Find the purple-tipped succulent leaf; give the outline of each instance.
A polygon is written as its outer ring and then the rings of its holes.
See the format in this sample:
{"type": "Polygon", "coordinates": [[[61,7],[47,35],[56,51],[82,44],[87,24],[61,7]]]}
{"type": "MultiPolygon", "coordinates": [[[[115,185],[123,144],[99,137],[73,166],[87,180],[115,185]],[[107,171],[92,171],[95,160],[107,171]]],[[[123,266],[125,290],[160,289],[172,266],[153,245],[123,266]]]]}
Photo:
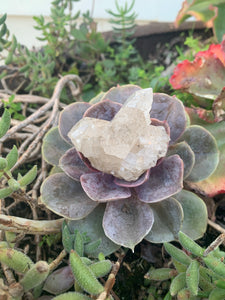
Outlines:
{"type": "Polygon", "coordinates": [[[105,94],[102,98],[102,100],[106,100],[107,99],[112,101],[117,102],[121,104],[124,104],[125,102],[132,94],[141,89],[140,87],[136,85],[128,84],[128,85],[113,87],[107,92],[105,94]]]}
{"type": "Polygon", "coordinates": [[[69,105],[60,113],[59,122],[59,132],[63,139],[69,143],[69,144],[73,144],[68,136],[68,133],[71,129],[83,116],[85,112],[90,106],[90,104],[85,102],[77,102],[69,105]]]}
{"type": "Polygon", "coordinates": [[[183,161],[184,165],[184,175],[183,177],[184,179],[190,174],[195,162],[195,157],[194,153],[189,145],[185,142],[181,142],[174,145],[171,145],[168,150],[167,155],[168,156],[175,155],[173,154],[178,154],[183,161]]]}
{"type": "Polygon", "coordinates": [[[150,170],[148,170],[142,174],[136,181],[126,181],[122,179],[116,178],[114,178],[114,182],[116,185],[129,188],[130,187],[136,187],[141,185],[149,179],[150,170]]]}
{"type": "Polygon", "coordinates": [[[208,131],[202,127],[197,125],[194,125],[187,128],[185,132],[181,137],[180,141],[185,141],[191,148],[194,153],[195,157],[195,163],[189,175],[186,179],[187,181],[196,182],[204,179],[210,176],[215,170],[218,164],[219,158],[219,153],[216,141],[212,134],[208,131]]]}
{"type": "Polygon", "coordinates": [[[170,144],[174,143],[183,133],[185,129],[186,125],[186,116],[185,112],[184,107],[181,101],[175,97],[172,97],[166,94],[160,93],[155,93],[153,96],[153,103],[152,108],[150,113],[151,117],[157,119],[161,121],[165,121],[169,124],[170,130],[170,137],[171,139],[170,144]]]}
{"type": "Polygon", "coordinates": [[[105,233],[113,242],[129,248],[134,250],[135,245],[139,243],[148,233],[151,229],[154,221],[154,216],[152,211],[149,205],[145,203],[140,202],[134,195],[132,197],[118,201],[108,202],[106,208],[103,219],[103,226],[105,233]]]}
{"type": "Polygon", "coordinates": [[[131,195],[129,188],[124,187],[116,185],[113,181],[113,176],[108,174],[104,174],[99,172],[98,173],[86,174],[82,175],[80,179],[81,180],[81,184],[86,194],[93,200],[99,202],[105,202],[118,200],[126,198],[129,198],[131,195]]]}
{"type": "Polygon", "coordinates": [[[147,236],[144,238],[150,242],[157,243],[169,242],[178,238],[178,233],[180,230],[183,220],[183,210],[181,204],[177,200],[171,197],[163,201],[151,204],[151,208],[154,214],[154,222],[151,230],[147,236]]]}
{"type": "Polygon", "coordinates": [[[89,169],[83,161],[78,153],[75,148],[71,148],[63,155],[59,161],[59,165],[61,168],[68,176],[77,181],[80,181],[80,176],[84,174],[93,172],[93,171],[89,169]]]}
{"type": "Polygon", "coordinates": [[[158,202],[167,198],[173,195],[181,190],[183,186],[183,162],[178,155],[173,155],[162,160],[162,162],[155,167],[151,169],[150,175],[148,180],[141,186],[136,187],[135,189],[137,193],[138,198],[143,202],[150,203],[158,202]]]}
{"type": "Polygon", "coordinates": [[[44,204],[51,210],[57,214],[69,219],[74,219],[78,220],[83,218],[92,212],[94,208],[99,204],[93,201],[86,195],[81,186],[80,183],[73,180],[64,173],[58,173],[48,177],[43,183],[41,189],[41,199],[44,204]]]}
{"type": "Polygon", "coordinates": [[[84,114],[84,117],[88,117],[100,119],[104,120],[111,121],[116,114],[120,109],[123,106],[120,104],[109,100],[106,100],[102,101],[93,105],[89,108],[87,110],[84,114]]]}

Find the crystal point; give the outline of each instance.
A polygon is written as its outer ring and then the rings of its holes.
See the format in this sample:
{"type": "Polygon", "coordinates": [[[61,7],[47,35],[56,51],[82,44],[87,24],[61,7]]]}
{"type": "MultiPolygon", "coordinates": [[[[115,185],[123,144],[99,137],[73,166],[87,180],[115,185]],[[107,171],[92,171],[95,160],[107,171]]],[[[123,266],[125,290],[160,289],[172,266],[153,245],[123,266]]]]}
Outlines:
{"type": "Polygon", "coordinates": [[[90,162],[93,167],[105,173],[114,175],[116,177],[129,181],[137,180],[144,172],[150,168],[155,166],[159,158],[165,156],[167,151],[169,140],[169,136],[163,126],[155,126],[151,125],[150,117],[149,113],[152,105],[153,97],[152,88],[138,91],[128,98],[128,99],[119,111],[111,121],[97,119],[85,117],[76,124],[71,130],[68,135],[78,151],[82,153],[90,162]]]}

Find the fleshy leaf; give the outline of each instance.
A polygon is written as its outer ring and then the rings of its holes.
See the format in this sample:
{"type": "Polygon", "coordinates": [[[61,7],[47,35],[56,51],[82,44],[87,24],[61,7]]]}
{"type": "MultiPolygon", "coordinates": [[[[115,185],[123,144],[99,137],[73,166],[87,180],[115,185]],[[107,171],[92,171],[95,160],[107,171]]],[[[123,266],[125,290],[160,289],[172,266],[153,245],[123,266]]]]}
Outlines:
{"type": "Polygon", "coordinates": [[[82,188],[79,182],[74,181],[69,177],[63,173],[58,173],[48,177],[43,183],[41,187],[41,199],[44,204],[51,210],[57,214],[70,219],[80,219],[85,217],[92,212],[92,211],[98,204],[90,199],[85,193],[82,188]]]}
{"type": "Polygon", "coordinates": [[[215,16],[215,12],[214,10],[210,10],[209,7],[213,4],[215,5],[221,2],[221,0],[208,1],[196,0],[191,1],[185,0],[182,5],[182,7],[178,14],[176,18],[175,25],[178,26],[188,18],[192,16],[193,16],[198,20],[208,23],[208,25],[211,25],[210,20],[212,23],[212,20],[215,16]]]}
{"type": "Polygon", "coordinates": [[[91,242],[94,241],[101,239],[102,242],[95,252],[90,253],[92,256],[97,257],[100,252],[102,252],[106,257],[120,248],[120,246],[114,243],[107,237],[106,236],[103,230],[102,223],[103,216],[105,209],[105,204],[100,204],[85,218],[75,221],[69,221],[68,224],[69,227],[71,232],[73,232],[77,229],[82,235],[82,233],[87,235],[91,242]]]}
{"type": "Polygon", "coordinates": [[[111,121],[115,115],[120,109],[122,105],[121,105],[118,103],[109,100],[105,100],[93,105],[89,108],[87,110],[84,114],[84,117],[88,117],[100,119],[104,120],[111,121]]]}
{"type": "Polygon", "coordinates": [[[181,192],[173,196],[173,197],[179,201],[182,206],[184,215],[184,218],[183,223],[181,227],[181,231],[183,232],[193,239],[197,239],[201,237],[202,237],[206,230],[208,217],[207,214],[207,209],[205,204],[203,200],[193,193],[188,191],[182,190],[181,192]]]}
{"type": "Polygon", "coordinates": [[[170,79],[170,82],[174,89],[181,89],[186,91],[197,96],[214,100],[218,95],[221,91],[224,86],[225,71],[225,67],[223,63],[213,52],[209,50],[200,52],[196,55],[194,61],[192,62],[185,60],[179,64],[175,67],[174,72],[170,79]]]}
{"type": "Polygon", "coordinates": [[[107,92],[105,94],[102,99],[102,101],[107,99],[113,101],[113,102],[117,102],[121,104],[124,104],[125,102],[132,94],[141,89],[140,87],[136,85],[128,84],[128,85],[113,87],[107,92]]]}
{"type": "Polygon", "coordinates": [[[221,92],[219,96],[217,97],[213,103],[213,113],[217,122],[225,120],[225,87],[224,87],[221,92]]]}
{"type": "Polygon", "coordinates": [[[189,145],[185,142],[180,142],[182,143],[178,143],[169,147],[167,154],[167,156],[178,154],[183,161],[184,165],[184,174],[183,178],[185,179],[190,173],[194,165],[195,160],[195,156],[194,153],[189,145]]]}
{"type": "Polygon", "coordinates": [[[114,178],[114,183],[117,185],[124,187],[136,187],[141,185],[149,179],[150,170],[148,170],[142,174],[136,181],[129,181],[129,182],[122,179],[116,178],[114,178]]]}
{"type": "Polygon", "coordinates": [[[153,98],[153,104],[150,113],[151,118],[153,118],[157,119],[161,121],[165,121],[169,124],[170,130],[170,136],[171,140],[170,143],[173,143],[181,136],[185,129],[186,125],[186,116],[185,112],[184,107],[181,101],[174,96],[175,97],[172,97],[166,94],[160,93],[154,93],[153,98]]]}
{"type": "Polygon", "coordinates": [[[91,104],[95,104],[99,102],[103,99],[103,97],[105,94],[106,93],[101,91],[99,94],[98,94],[88,102],[91,104]]]}
{"type": "Polygon", "coordinates": [[[81,180],[81,184],[85,192],[92,200],[100,202],[105,202],[109,201],[122,199],[130,197],[131,195],[129,188],[122,187],[117,185],[113,182],[113,176],[111,175],[98,172],[99,173],[86,174],[82,175],[80,179],[81,180]]]}
{"type": "Polygon", "coordinates": [[[59,162],[59,165],[61,168],[68,176],[77,181],[80,181],[80,176],[86,173],[90,173],[92,172],[81,159],[79,154],[78,153],[75,148],[71,148],[62,156],[59,162]]]}
{"type": "Polygon", "coordinates": [[[189,127],[188,127],[183,135],[180,140],[182,141],[186,141],[191,148],[195,155],[195,163],[192,169],[190,175],[186,179],[187,181],[196,182],[204,179],[211,175],[215,170],[218,164],[219,158],[219,153],[217,145],[215,138],[211,135],[209,131],[200,126],[194,125],[189,127]]]}
{"type": "Polygon", "coordinates": [[[183,185],[183,162],[177,154],[172,156],[164,158],[161,163],[155,167],[151,169],[149,180],[141,186],[135,188],[138,197],[142,202],[151,203],[157,202],[167,198],[178,192],[182,189],[183,185]]]}
{"type": "Polygon", "coordinates": [[[132,197],[118,201],[109,202],[107,204],[103,219],[103,227],[106,235],[114,242],[130,249],[134,250],[135,245],[136,245],[148,234],[152,227],[154,220],[153,212],[148,204],[143,203],[139,201],[136,197],[132,196],[132,197]]]}
{"type": "Polygon", "coordinates": [[[71,266],[66,266],[56,270],[56,271],[50,274],[45,282],[43,289],[44,290],[50,293],[55,295],[60,294],[68,290],[73,286],[74,282],[74,276],[70,267],[71,266]]]}
{"type": "Polygon", "coordinates": [[[85,112],[90,106],[90,104],[85,102],[77,102],[69,105],[60,113],[59,122],[59,132],[63,139],[69,143],[72,144],[72,143],[69,137],[68,138],[68,133],[75,124],[81,119],[82,119],[83,115],[85,112]]]}
{"type": "Polygon", "coordinates": [[[183,210],[181,204],[177,200],[172,197],[169,198],[157,203],[152,203],[150,206],[153,211],[154,215],[154,222],[151,230],[149,234],[145,238],[147,241],[155,243],[160,243],[172,241],[178,238],[178,233],[181,227],[183,219],[183,210]]]}
{"type": "Polygon", "coordinates": [[[192,124],[200,124],[206,128],[215,138],[217,142],[219,151],[219,162],[215,171],[206,179],[196,183],[188,182],[188,185],[192,188],[205,195],[209,197],[213,197],[218,194],[225,193],[225,181],[224,177],[225,155],[225,121],[210,124],[200,119],[196,111],[190,108],[186,111],[188,111],[190,118],[192,124]]]}
{"type": "Polygon", "coordinates": [[[68,143],[63,140],[60,135],[58,129],[58,127],[55,127],[48,131],[43,140],[42,150],[42,154],[45,160],[46,161],[50,164],[54,165],[58,165],[60,157],[71,147],[68,143]]]}
{"type": "Polygon", "coordinates": [[[224,20],[225,10],[225,4],[224,2],[216,6],[216,10],[218,11],[216,18],[214,19],[213,26],[214,35],[216,36],[218,42],[222,42],[225,30],[225,24],[224,20]]]}

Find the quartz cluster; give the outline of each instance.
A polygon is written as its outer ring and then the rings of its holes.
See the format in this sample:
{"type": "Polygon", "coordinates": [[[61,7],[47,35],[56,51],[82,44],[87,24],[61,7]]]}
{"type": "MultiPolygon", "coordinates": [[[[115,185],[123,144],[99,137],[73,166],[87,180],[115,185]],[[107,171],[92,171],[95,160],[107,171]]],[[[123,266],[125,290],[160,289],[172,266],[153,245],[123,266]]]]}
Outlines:
{"type": "Polygon", "coordinates": [[[85,156],[94,168],[104,173],[111,174],[116,177],[128,181],[135,181],[147,170],[155,166],[159,158],[164,157],[166,154],[170,137],[163,126],[155,126],[151,124],[150,114],[153,98],[153,93],[151,87],[137,92],[131,95],[111,121],[85,117],[78,122],[70,131],[68,135],[77,150],[85,156]]]}

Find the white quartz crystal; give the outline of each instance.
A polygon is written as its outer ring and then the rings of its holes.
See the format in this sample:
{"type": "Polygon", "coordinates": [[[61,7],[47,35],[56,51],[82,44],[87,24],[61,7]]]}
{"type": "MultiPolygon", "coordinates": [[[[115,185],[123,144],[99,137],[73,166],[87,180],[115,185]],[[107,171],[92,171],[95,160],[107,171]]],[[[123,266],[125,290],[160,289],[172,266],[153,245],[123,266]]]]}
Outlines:
{"type": "Polygon", "coordinates": [[[155,166],[158,159],[166,155],[169,140],[169,136],[163,126],[155,126],[151,125],[150,117],[149,113],[151,109],[153,98],[152,88],[137,91],[131,95],[119,111],[111,121],[107,121],[93,118],[86,117],[80,120],[70,131],[68,135],[72,141],[76,149],[84,155],[90,162],[93,167],[103,172],[128,181],[132,181],[136,180],[148,169],[155,166]]]}

